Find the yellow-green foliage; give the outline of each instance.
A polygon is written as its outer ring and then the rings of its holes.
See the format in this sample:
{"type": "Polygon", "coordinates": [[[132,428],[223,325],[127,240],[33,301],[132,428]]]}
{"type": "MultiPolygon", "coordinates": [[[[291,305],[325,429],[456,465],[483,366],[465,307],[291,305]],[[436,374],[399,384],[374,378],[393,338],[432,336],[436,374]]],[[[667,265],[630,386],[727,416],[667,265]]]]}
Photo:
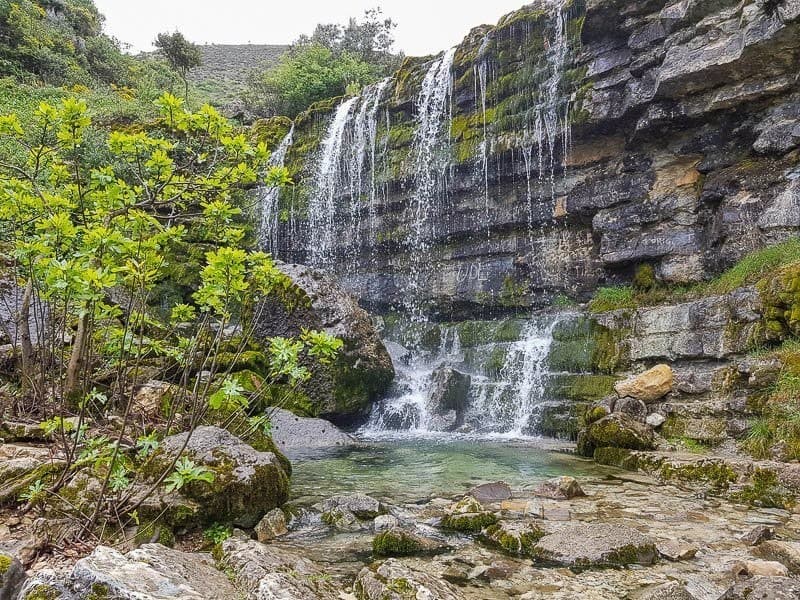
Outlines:
{"type": "Polygon", "coordinates": [[[789,339],[780,347],[769,354],[782,362],[782,368],[775,383],[768,389],[761,405],[761,417],[753,422],[747,437],[742,446],[755,457],[763,459],[772,458],[774,449],[781,458],[788,460],[800,459],[800,339],[789,339]]]}
{"type": "Polygon", "coordinates": [[[729,269],[711,281],[687,286],[674,286],[659,284],[651,279],[647,266],[640,267],[631,286],[600,287],[588,307],[593,312],[602,312],[686,301],[706,296],[725,294],[743,286],[757,285],[770,313],[766,316],[773,321],[769,326],[777,330],[777,337],[788,329],[800,335],[800,238],[793,238],[785,242],[750,253],[729,269]]]}

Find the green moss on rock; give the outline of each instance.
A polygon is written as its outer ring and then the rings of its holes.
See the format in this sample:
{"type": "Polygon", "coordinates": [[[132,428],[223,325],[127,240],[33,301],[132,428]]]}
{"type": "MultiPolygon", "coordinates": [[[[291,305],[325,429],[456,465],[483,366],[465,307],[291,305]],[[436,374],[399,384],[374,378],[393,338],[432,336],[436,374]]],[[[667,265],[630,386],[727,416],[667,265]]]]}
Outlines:
{"type": "Polygon", "coordinates": [[[373,538],[372,545],[373,553],[377,556],[389,557],[392,556],[406,556],[420,553],[424,549],[418,538],[399,529],[394,528],[387,531],[380,533],[373,538]]]}
{"type": "Polygon", "coordinates": [[[795,498],[780,482],[776,473],[768,469],[756,468],[751,476],[750,483],[738,491],[730,494],[730,499],[739,502],[758,507],[771,508],[791,509],[795,503],[795,498]]]}
{"type": "Polygon", "coordinates": [[[467,533],[478,533],[485,528],[496,523],[498,519],[494,513],[488,512],[478,512],[474,513],[465,513],[448,515],[442,519],[442,528],[467,533]]]}

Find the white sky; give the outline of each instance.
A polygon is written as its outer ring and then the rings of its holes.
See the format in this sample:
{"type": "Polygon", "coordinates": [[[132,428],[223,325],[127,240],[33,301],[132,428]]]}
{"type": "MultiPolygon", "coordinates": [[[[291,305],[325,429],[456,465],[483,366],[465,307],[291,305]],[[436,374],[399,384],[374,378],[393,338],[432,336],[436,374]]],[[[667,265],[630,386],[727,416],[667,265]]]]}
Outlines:
{"type": "Polygon", "coordinates": [[[303,33],[311,33],[316,23],[345,22],[351,16],[361,16],[365,9],[380,6],[384,15],[397,22],[395,49],[410,55],[424,55],[436,53],[460,42],[472,27],[482,24],[494,24],[505,14],[526,4],[526,0],[364,0],[216,0],[95,0],[96,5],[106,17],[106,32],[129,44],[133,51],[149,50],[157,32],[178,30],[195,43],[226,43],[287,44],[303,33]]]}

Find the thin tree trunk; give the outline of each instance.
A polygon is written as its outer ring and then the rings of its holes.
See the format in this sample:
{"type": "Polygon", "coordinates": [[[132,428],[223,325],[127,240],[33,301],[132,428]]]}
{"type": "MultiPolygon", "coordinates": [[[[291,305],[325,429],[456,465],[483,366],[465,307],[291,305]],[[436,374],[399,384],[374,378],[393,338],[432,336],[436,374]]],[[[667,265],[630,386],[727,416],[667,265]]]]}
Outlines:
{"type": "Polygon", "coordinates": [[[31,337],[30,320],[30,310],[33,291],[33,280],[29,278],[24,291],[17,318],[17,334],[19,338],[21,349],[21,370],[22,374],[21,381],[23,387],[23,391],[27,392],[31,390],[33,381],[32,364],[33,366],[33,346],[31,337]]]}
{"type": "Polygon", "coordinates": [[[80,317],[67,369],[65,387],[65,397],[69,397],[75,395],[80,389],[81,373],[84,365],[85,357],[85,349],[87,344],[89,325],[89,312],[80,317]]]}

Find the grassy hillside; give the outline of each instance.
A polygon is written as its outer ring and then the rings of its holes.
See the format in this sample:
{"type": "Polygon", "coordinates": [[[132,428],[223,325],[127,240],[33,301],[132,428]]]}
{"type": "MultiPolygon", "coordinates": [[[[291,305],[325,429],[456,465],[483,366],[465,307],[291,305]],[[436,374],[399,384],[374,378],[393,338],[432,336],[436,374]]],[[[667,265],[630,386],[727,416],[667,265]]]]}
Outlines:
{"type": "Polygon", "coordinates": [[[203,65],[191,72],[190,79],[196,89],[214,104],[223,105],[241,96],[250,72],[257,69],[262,71],[275,64],[288,47],[280,45],[222,45],[212,44],[200,46],[203,65]]]}

